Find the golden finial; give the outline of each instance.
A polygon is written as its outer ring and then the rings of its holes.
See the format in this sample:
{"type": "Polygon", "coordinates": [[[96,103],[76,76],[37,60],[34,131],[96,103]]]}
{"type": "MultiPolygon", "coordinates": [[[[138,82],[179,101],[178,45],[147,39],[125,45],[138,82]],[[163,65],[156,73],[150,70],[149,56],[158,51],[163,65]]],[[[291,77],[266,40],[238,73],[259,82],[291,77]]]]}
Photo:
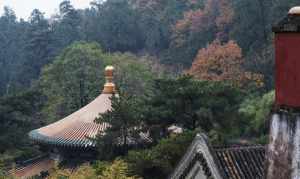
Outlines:
{"type": "Polygon", "coordinates": [[[105,76],[106,82],[104,86],[104,88],[102,92],[102,93],[107,94],[111,94],[115,93],[115,84],[113,82],[113,77],[114,67],[112,66],[107,66],[105,69],[105,76]]]}

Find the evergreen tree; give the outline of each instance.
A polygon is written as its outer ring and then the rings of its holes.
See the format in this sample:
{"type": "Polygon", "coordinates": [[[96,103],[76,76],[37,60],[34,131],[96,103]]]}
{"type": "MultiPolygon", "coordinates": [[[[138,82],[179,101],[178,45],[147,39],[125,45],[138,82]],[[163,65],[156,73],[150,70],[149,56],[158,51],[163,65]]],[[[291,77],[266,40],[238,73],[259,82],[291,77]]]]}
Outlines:
{"type": "Polygon", "coordinates": [[[95,120],[99,123],[105,123],[110,126],[104,132],[99,134],[97,139],[98,143],[98,149],[100,158],[105,159],[110,159],[117,155],[122,155],[126,154],[130,146],[137,145],[141,141],[140,137],[141,127],[141,118],[142,118],[140,110],[141,106],[136,96],[129,95],[120,91],[118,95],[114,95],[111,97],[112,103],[112,109],[101,115],[95,120]]]}
{"type": "Polygon", "coordinates": [[[32,80],[36,80],[39,77],[41,68],[45,65],[48,64],[53,56],[53,52],[51,47],[52,43],[52,33],[48,22],[45,18],[42,12],[36,9],[32,11],[30,18],[30,23],[28,28],[25,34],[25,41],[27,42],[24,47],[24,54],[25,60],[22,64],[21,70],[17,77],[18,82],[23,86],[31,86],[32,80]]]}
{"type": "Polygon", "coordinates": [[[32,144],[28,140],[26,133],[35,128],[40,127],[41,123],[41,117],[40,112],[43,106],[43,98],[42,94],[38,91],[34,90],[25,91],[16,95],[11,95],[4,97],[0,97],[0,162],[3,156],[4,160],[14,161],[16,157],[20,160],[30,157],[37,154],[36,150],[32,144]]]}
{"type": "Polygon", "coordinates": [[[81,18],[79,11],[74,8],[69,0],[64,0],[59,6],[59,12],[58,17],[54,23],[52,24],[55,35],[54,37],[55,39],[56,48],[60,51],[62,47],[63,48],[64,48],[69,45],[76,41],[82,40],[82,39],[81,18]]]}
{"type": "Polygon", "coordinates": [[[107,51],[112,52],[118,51],[122,52],[131,51],[135,51],[140,50],[143,45],[141,41],[141,33],[138,28],[137,21],[137,15],[127,0],[110,0],[105,2],[97,4],[98,12],[98,29],[100,33],[98,39],[107,51]]]}
{"type": "Polygon", "coordinates": [[[15,14],[13,10],[7,7],[4,7],[4,13],[0,18],[0,74],[0,96],[9,93],[12,85],[13,85],[13,81],[15,73],[16,70],[17,72],[17,64],[21,62],[21,56],[22,52],[19,47],[20,47],[20,39],[17,39],[21,36],[20,31],[25,29],[19,29],[15,14]]]}
{"type": "Polygon", "coordinates": [[[233,128],[228,128],[229,123],[233,125],[238,118],[237,113],[238,105],[241,98],[241,92],[237,89],[225,83],[220,82],[198,81],[189,76],[183,76],[176,79],[165,79],[157,80],[154,87],[154,95],[150,97],[149,101],[145,102],[147,106],[143,108],[146,109],[144,119],[151,133],[152,138],[156,141],[159,139],[168,135],[167,128],[171,125],[175,124],[185,129],[193,130],[200,129],[208,133],[215,129],[218,135],[228,132],[228,136],[238,131],[227,132],[233,128]]]}

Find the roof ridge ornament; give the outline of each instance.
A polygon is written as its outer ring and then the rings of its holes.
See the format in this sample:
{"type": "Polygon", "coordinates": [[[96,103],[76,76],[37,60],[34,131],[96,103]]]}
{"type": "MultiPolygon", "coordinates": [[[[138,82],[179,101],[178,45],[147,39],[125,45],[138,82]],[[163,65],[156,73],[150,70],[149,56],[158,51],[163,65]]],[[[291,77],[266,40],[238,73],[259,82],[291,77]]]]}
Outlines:
{"type": "Polygon", "coordinates": [[[272,31],[276,33],[300,33],[300,6],[295,6],[291,8],[290,9],[286,17],[285,17],[277,23],[272,27],[272,31]]]}
{"type": "Polygon", "coordinates": [[[295,15],[300,16],[300,6],[294,6],[296,7],[292,7],[289,11],[288,14],[291,15],[295,15]]]}
{"type": "Polygon", "coordinates": [[[113,83],[113,79],[114,67],[112,66],[106,66],[105,71],[105,75],[106,83],[104,84],[104,88],[102,92],[104,94],[114,94],[116,90],[115,89],[115,84],[113,83]]]}

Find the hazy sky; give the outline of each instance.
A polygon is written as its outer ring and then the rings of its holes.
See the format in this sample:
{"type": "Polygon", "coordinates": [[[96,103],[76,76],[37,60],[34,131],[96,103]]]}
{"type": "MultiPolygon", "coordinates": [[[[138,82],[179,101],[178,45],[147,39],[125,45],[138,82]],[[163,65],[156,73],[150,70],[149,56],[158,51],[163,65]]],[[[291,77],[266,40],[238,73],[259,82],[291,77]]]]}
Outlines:
{"type": "MultiPolygon", "coordinates": [[[[53,13],[58,11],[59,4],[64,0],[0,0],[0,13],[2,16],[3,12],[3,8],[4,6],[8,6],[12,8],[15,12],[18,18],[23,18],[27,20],[27,19],[30,15],[33,9],[37,8],[38,9],[42,12],[44,12],[46,17],[50,17],[53,13]]],[[[71,0],[72,4],[75,8],[82,8],[89,7],[89,3],[93,0],[71,0]]]]}

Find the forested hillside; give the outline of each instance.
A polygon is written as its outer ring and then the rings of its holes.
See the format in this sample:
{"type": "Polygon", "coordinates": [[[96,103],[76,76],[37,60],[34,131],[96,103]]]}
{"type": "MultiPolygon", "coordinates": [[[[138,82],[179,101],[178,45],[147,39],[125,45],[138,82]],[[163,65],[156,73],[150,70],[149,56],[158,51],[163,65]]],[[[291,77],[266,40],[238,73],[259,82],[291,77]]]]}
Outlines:
{"type": "Polygon", "coordinates": [[[75,41],[81,40],[91,42],[98,42],[106,52],[131,52],[140,55],[150,55],[156,58],[162,63],[189,68],[196,57],[199,50],[216,41],[223,43],[233,39],[242,50],[242,57],[244,61],[244,66],[251,71],[255,71],[263,74],[268,88],[272,88],[272,40],[271,25],[282,17],[297,1],[293,0],[264,1],[260,0],[251,1],[245,0],[181,0],[167,0],[163,1],[157,0],[110,0],[105,2],[95,1],[90,9],[76,10],[67,0],[61,3],[58,14],[54,14],[50,19],[46,19],[43,14],[37,9],[32,12],[29,19],[18,19],[11,8],[7,7],[0,19],[0,40],[1,50],[0,59],[1,77],[0,94],[12,94],[18,92],[25,86],[30,86],[34,80],[38,79],[42,67],[53,61],[55,56],[59,54],[63,48],[75,41]]]}
{"type": "MultiPolygon", "coordinates": [[[[0,171],[11,163],[38,155],[39,151],[29,142],[26,132],[57,120],[84,106],[99,94],[104,82],[103,72],[105,65],[114,65],[116,69],[115,81],[120,90],[120,99],[124,99],[127,103],[114,99],[113,103],[115,108],[106,115],[101,116],[97,121],[114,123],[120,115],[126,118],[124,124],[117,123],[116,127],[109,130],[108,135],[97,137],[99,150],[109,153],[100,153],[98,158],[107,162],[95,164],[94,169],[84,165],[82,170],[90,172],[92,177],[101,174],[101,178],[107,178],[117,168],[120,173],[134,173],[133,178],[138,175],[144,178],[154,178],[153,174],[161,174],[156,178],[165,178],[172,170],[183,153],[196,132],[202,131],[208,134],[212,141],[219,145],[238,142],[241,138],[251,142],[265,142],[267,117],[272,107],[274,95],[272,91],[274,86],[273,73],[274,57],[272,25],[284,17],[291,7],[297,5],[298,0],[121,0],[99,0],[92,2],[89,9],[75,9],[69,1],[65,0],[60,4],[58,13],[47,19],[39,9],[33,10],[29,19],[19,19],[10,7],[5,7],[0,20],[0,171]],[[136,149],[130,149],[123,145],[120,152],[112,152],[120,146],[113,146],[111,138],[127,134],[118,132],[125,124],[135,132],[137,125],[142,126],[144,131],[150,131],[154,144],[136,149]],[[173,138],[165,129],[172,124],[180,125],[186,132],[173,138]]],[[[52,175],[55,179],[62,171],[55,171],[52,175]]]]}

